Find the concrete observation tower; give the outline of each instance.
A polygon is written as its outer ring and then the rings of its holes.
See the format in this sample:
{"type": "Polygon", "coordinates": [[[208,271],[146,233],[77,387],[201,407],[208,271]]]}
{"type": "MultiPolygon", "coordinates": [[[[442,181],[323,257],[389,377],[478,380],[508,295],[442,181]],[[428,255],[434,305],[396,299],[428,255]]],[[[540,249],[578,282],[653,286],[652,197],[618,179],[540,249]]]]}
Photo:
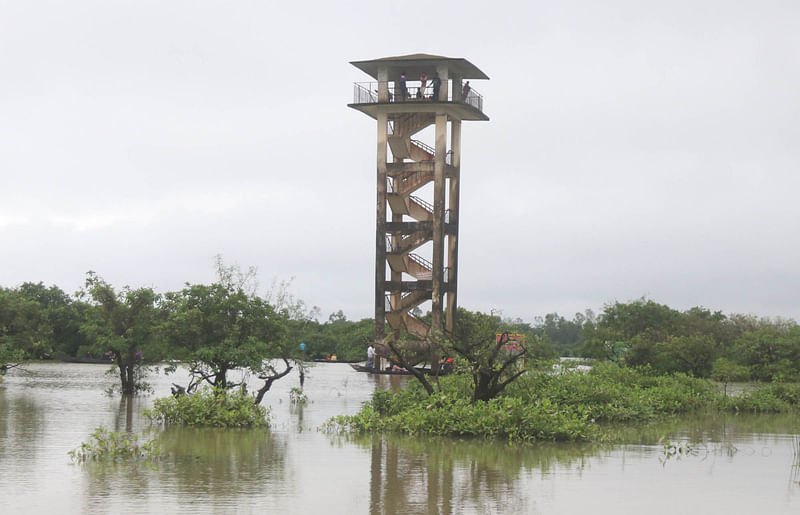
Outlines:
{"type": "Polygon", "coordinates": [[[375,290],[375,341],[382,344],[388,336],[396,342],[404,332],[412,339],[424,340],[432,329],[438,332],[452,332],[455,318],[458,274],[458,242],[462,120],[489,120],[483,111],[483,98],[469,84],[470,80],[489,79],[484,73],[466,59],[422,54],[350,62],[371,77],[373,82],[354,83],[354,101],[349,106],[377,120],[377,180],[375,290]],[[412,310],[429,301],[432,317],[430,327],[413,315],[412,310]],[[386,321],[391,329],[391,335],[386,334],[386,321]]]}

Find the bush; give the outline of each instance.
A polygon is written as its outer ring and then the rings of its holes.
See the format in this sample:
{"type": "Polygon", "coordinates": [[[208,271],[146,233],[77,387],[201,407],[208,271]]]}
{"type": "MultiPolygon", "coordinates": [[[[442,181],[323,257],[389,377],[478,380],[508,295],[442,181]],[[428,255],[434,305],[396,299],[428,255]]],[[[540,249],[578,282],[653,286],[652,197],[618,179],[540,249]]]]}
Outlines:
{"type": "Polygon", "coordinates": [[[763,386],[755,391],[721,401],[718,407],[725,409],[758,413],[781,413],[794,411],[800,408],[800,383],[772,383],[763,386]]]}
{"type": "Polygon", "coordinates": [[[185,395],[156,399],[152,410],[145,410],[144,414],[153,421],[168,425],[172,424],[194,426],[234,427],[261,427],[267,425],[267,408],[255,404],[254,399],[242,391],[232,392],[206,387],[190,395],[185,395]]]}
{"type": "MultiPolygon", "coordinates": [[[[464,436],[503,439],[512,441],[563,440],[583,440],[605,438],[599,423],[634,423],[645,422],[671,415],[692,412],[713,407],[722,397],[708,380],[694,378],[680,373],[667,376],[655,376],[648,368],[640,369],[625,368],[614,364],[599,364],[586,374],[578,372],[560,374],[540,373],[527,374],[509,386],[502,395],[487,402],[470,402],[469,377],[456,375],[440,378],[440,392],[430,397],[413,382],[408,389],[395,393],[379,390],[357,415],[350,417],[336,417],[329,422],[332,427],[359,433],[381,431],[430,436],[464,436]]],[[[787,388],[783,396],[790,399],[794,393],[787,388]]]]}
{"type": "Polygon", "coordinates": [[[73,460],[82,463],[88,461],[117,461],[127,459],[138,459],[155,460],[160,457],[160,452],[156,443],[152,440],[140,445],[138,441],[138,436],[134,434],[111,432],[101,426],[95,429],[89,442],[84,442],[77,448],[72,450],[68,453],[73,460]]]}

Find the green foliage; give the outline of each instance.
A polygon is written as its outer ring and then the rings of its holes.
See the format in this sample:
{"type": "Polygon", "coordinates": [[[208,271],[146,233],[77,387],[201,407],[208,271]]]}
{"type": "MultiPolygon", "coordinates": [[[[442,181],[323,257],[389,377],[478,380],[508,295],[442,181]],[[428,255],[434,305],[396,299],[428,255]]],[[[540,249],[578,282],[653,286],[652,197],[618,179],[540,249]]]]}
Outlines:
{"type": "Polygon", "coordinates": [[[85,289],[78,292],[78,297],[90,299],[91,303],[81,330],[91,343],[87,352],[100,356],[108,352],[112,353],[119,375],[122,394],[132,394],[147,389],[147,385],[142,383],[146,372],[144,356],[151,360],[157,359],[163,355],[156,329],[161,321],[161,312],[158,307],[159,297],[149,288],[133,289],[125,285],[119,292],[93,272],[88,272],[85,284],[85,289]]]}
{"type": "Polygon", "coordinates": [[[793,322],[780,321],[772,322],[762,320],[754,330],[743,332],[736,340],[732,354],[736,356],[741,360],[741,364],[748,366],[751,374],[754,379],[765,381],[777,380],[781,381],[792,380],[800,380],[800,328],[793,322]]]}
{"type": "Polygon", "coordinates": [[[726,316],[697,306],[682,313],[644,298],[628,303],[617,302],[606,306],[594,325],[584,325],[582,352],[584,356],[605,359],[621,358],[624,363],[633,366],[649,365],[656,372],[664,374],[682,372],[699,377],[712,377],[714,363],[722,357],[737,365],[748,367],[750,376],[759,381],[797,381],[800,377],[800,329],[794,321],[762,319],[739,315],[726,316]],[[613,351],[617,348],[628,348],[623,357],[613,351]]]}
{"type": "Polygon", "coordinates": [[[304,406],[308,403],[308,398],[303,391],[302,388],[292,387],[289,393],[290,404],[298,406],[304,406]]]}
{"type": "Polygon", "coordinates": [[[718,406],[722,409],[758,413],[775,413],[796,412],[800,407],[800,383],[779,383],[767,384],[753,391],[737,397],[726,397],[718,401],[718,406]]]}
{"type": "Polygon", "coordinates": [[[724,392],[727,396],[727,387],[728,383],[733,382],[745,381],[750,379],[750,372],[748,367],[734,363],[734,362],[725,358],[719,358],[713,363],[711,377],[715,380],[724,383],[724,392]]]}
{"type": "Polygon", "coordinates": [[[243,275],[236,267],[225,267],[218,258],[218,281],[210,285],[188,285],[179,292],[174,292],[166,294],[166,306],[170,314],[164,328],[172,346],[172,353],[190,363],[190,370],[195,382],[204,381],[213,387],[233,388],[239,385],[228,382],[227,372],[237,368],[247,368],[256,374],[269,373],[267,360],[275,358],[286,358],[292,355],[293,349],[289,347],[284,337],[286,325],[285,316],[275,311],[271,305],[254,293],[252,272],[243,275]]]}
{"type": "MultiPolygon", "coordinates": [[[[527,374],[508,386],[503,394],[487,402],[470,402],[470,377],[461,374],[440,379],[441,391],[429,397],[418,385],[412,383],[409,388],[395,393],[381,390],[375,392],[371,401],[355,416],[331,418],[330,426],[358,433],[380,431],[395,432],[413,435],[438,435],[495,438],[517,441],[604,439],[610,434],[603,430],[611,424],[648,422],[671,415],[696,412],[720,407],[731,409],[710,382],[683,374],[657,375],[650,368],[636,369],[601,362],[588,373],[570,372],[561,374],[543,373],[527,374]]],[[[794,394],[788,389],[781,394],[787,399],[794,394]]]]}
{"type": "Polygon", "coordinates": [[[244,427],[263,427],[267,425],[267,409],[255,403],[252,397],[242,390],[227,390],[205,387],[190,395],[181,395],[156,399],[152,409],[143,412],[151,421],[168,425],[207,426],[231,428],[244,427]]]}
{"type": "Polygon", "coordinates": [[[91,461],[149,460],[154,461],[160,459],[160,450],[156,442],[152,440],[142,444],[138,443],[138,435],[126,433],[111,432],[100,426],[91,435],[90,442],[84,442],[78,447],[68,452],[72,460],[81,463],[91,461]]]}
{"type": "Polygon", "coordinates": [[[529,336],[538,335],[553,345],[557,356],[578,356],[584,343],[584,335],[588,333],[589,328],[594,326],[595,320],[594,312],[587,310],[583,313],[576,313],[571,321],[556,313],[550,313],[543,317],[537,317],[533,327],[518,322],[509,325],[505,328],[511,332],[524,333],[529,336]]]}
{"type": "Polygon", "coordinates": [[[502,337],[498,341],[497,334],[501,333],[501,320],[497,317],[478,312],[472,313],[459,307],[457,314],[454,333],[451,339],[444,340],[446,354],[457,356],[468,364],[473,381],[472,401],[487,401],[496,397],[511,383],[519,378],[525,371],[523,365],[525,358],[533,355],[530,349],[535,349],[540,356],[548,355],[547,347],[542,339],[536,336],[519,351],[505,351],[502,337]]]}
{"type": "Polygon", "coordinates": [[[574,411],[564,410],[548,401],[529,403],[517,398],[501,397],[485,402],[474,403],[467,399],[442,393],[429,398],[427,403],[416,403],[396,415],[382,416],[370,405],[353,417],[337,417],[331,420],[331,424],[356,432],[390,431],[412,435],[496,438],[512,441],[565,440],[586,440],[595,434],[594,427],[585,417],[574,411]]]}
{"type": "Polygon", "coordinates": [[[374,341],[374,319],[363,319],[359,321],[348,321],[342,312],[331,314],[327,322],[323,323],[310,319],[288,320],[288,340],[295,343],[302,342],[306,343],[306,356],[311,359],[325,357],[329,354],[336,355],[339,360],[361,360],[366,359],[366,350],[369,343],[374,341]]]}
{"type": "Polygon", "coordinates": [[[8,368],[11,368],[24,358],[24,352],[20,349],[13,349],[7,344],[0,344],[0,375],[4,374],[8,368]]]}
{"type": "Polygon", "coordinates": [[[14,353],[33,359],[41,359],[52,351],[53,328],[48,322],[46,311],[37,301],[28,298],[19,291],[0,288],[0,346],[4,346],[8,352],[16,351],[14,353]]]}

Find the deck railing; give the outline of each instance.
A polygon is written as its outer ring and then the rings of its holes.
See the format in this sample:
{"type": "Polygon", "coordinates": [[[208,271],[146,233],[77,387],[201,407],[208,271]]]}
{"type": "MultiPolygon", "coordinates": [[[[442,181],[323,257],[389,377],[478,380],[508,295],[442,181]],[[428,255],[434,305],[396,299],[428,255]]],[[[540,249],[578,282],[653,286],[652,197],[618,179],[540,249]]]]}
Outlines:
{"type": "MultiPolygon", "coordinates": [[[[406,86],[406,92],[405,99],[398,89],[400,88],[390,81],[388,95],[388,102],[410,102],[433,101],[433,88],[429,83],[423,88],[421,86],[406,86]]],[[[362,104],[379,103],[378,94],[378,82],[362,82],[360,83],[354,83],[354,98],[353,103],[358,104],[362,104]]],[[[457,94],[455,99],[451,87],[448,91],[448,98],[443,101],[452,102],[461,102],[469,105],[483,112],[483,96],[473,89],[470,89],[465,97],[457,94]]]]}

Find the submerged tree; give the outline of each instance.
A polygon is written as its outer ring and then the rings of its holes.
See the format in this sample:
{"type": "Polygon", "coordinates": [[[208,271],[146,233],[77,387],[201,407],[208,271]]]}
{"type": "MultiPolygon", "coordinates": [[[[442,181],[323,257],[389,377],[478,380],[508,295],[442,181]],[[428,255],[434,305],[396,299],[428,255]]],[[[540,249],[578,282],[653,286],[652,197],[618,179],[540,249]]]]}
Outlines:
{"type": "Polygon", "coordinates": [[[100,356],[110,352],[118,371],[120,380],[121,392],[127,395],[148,387],[143,380],[147,370],[144,359],[146,353],[149,360],[160,358],[156,333],[160,315],[158,305],[159,297],[151,288],[142,288],[134,289],[126,286],[118,292],[98,275],[90,271],[87,275],[84,289],[78,292],[78,298],[88,298],[90,307],[86,314],[86,319],[81,329],[91,343],[83,349],[100,356]]]}
{"type": "Polygon", "coordinates": [[[188,284],[183,290],[166,294],[166,305],[171,315],[164,327],[175,353],[187,363],[192,379],[186,390],[191,393],[200,383],[206,383],[217,389],[226,390],[241,386],[241,382],[230,381],[229,372],[236,369],[246,369],[265,382],[257,393],[256,402],[260,402],[275,380],[285,376],[292,370],[291,362],[292,356],[285,341],[285,315],[275,311],[269,303],[255,294],[255,269],[242,272],[237,266],[226,266],[218,256],[217,261],[218,281],[210,285],[188,284]],[[279,361],[283,366],[275,366],[273,359],[279,361]]]}
{"type": "Polygon", "coordinates": [[[501,322],[498,317],[477,312],[473,313],[459,307],[455,327],[455,333],[449,343],[449,349],[467,362],[473,379],[473,401],[487,401],[499,395],[507,386],[525,372],[523,365],[524,359],[529,356],[529,352],[525,346],[512,350],[507,349],[508,332],[501,333],[501,322]]]}

